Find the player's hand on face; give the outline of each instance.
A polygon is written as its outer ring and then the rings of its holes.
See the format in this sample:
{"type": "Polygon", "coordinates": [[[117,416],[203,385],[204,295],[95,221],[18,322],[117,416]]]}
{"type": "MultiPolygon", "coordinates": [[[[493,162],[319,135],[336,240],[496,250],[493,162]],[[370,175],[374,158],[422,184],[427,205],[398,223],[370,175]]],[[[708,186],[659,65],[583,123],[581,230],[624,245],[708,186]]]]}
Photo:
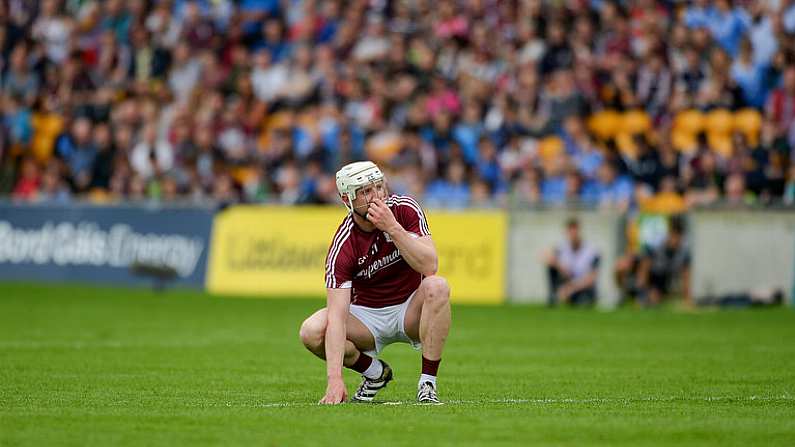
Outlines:
{"type": "Polygon", "coordinates": [[[318,402],[321,404],[326,404],[333,405],[343,403],[347,400],[347,390],[341,377],[337,379],[329,380],[325,396],[318,402]]]}
{"type": "Polygon", "coordinates": [[[387,232],[395,228],[398,224],[391,210],[382,199],[375,199],[368,205],[367,219],[376,226],[379,230],[387,232]]]}

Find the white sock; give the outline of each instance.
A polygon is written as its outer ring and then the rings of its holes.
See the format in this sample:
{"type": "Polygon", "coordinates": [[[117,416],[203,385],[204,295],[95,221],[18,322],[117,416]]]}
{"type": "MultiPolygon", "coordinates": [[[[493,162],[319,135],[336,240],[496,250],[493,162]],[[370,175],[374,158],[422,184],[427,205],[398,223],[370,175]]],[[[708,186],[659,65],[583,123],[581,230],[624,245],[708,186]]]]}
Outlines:
{"type": "Polygon", "coordinates": [[[374,358],[371,364],[364,372],[363,375],[369,379],[378,379],[382,375],[383,371],[383,365],[380,360],[374,358]]]}
{"type": "Polygon", "coordinates": [[[418,385],[418,387],[424,383],[425,382],[431,382],[433,385],[435,389],[436,387],[436,376],[429,375],[425,374],[421,374],[418,385]]]}

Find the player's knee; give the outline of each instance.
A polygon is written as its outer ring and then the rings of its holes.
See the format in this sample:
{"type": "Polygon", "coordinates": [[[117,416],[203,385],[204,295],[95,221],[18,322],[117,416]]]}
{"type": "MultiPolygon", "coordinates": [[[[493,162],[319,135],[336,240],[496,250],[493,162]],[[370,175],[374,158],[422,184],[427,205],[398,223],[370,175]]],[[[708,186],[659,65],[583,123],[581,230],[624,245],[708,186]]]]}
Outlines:
{"type": "Polygon", "coordinates": [[[299,336],[303,344],[310,349],[316,348],[324,343],[325,326],[315,319],[309,318],[302,323],[299,332],[299,336]]]}
{"type": "Polygon", "coordinates": [[[427,300],[431,300],[437,302],[445,302],[449,300],[450,292],[450,288],[449,284],[445,278],[440,276],[435,275],[427,277],[423,280],[422,286],[425,288],[426,298],[427,300]]]}

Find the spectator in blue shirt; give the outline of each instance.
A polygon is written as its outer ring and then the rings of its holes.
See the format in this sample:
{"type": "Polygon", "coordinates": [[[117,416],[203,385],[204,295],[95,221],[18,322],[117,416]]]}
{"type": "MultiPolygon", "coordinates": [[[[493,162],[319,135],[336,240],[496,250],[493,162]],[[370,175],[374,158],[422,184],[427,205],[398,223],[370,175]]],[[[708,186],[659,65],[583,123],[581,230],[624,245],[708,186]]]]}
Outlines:
{"type": "Polygon", "coordinates": [[[544,177],[541,183],[541,199],[544,204],[549,205],[560,205],[565,204],[567,196],[567,185],[565,173],[565,158],[561,155],[546,163],[544,173],[544,177]]]}
{"type": "Polygon", "coordinates": [[[484,131],[479,109],[476,103],[467,103],[464,109],[462,121],[455,126],[453,130],[453,136],[456,142],[460,145],[465,161],[470,164],[474,164],[478,159],[478,146],[484,131]]]}
{"type": "Polygon", "coordinates": [[[239,4],[239,10],[242,14],[244,26],[244,32],[249,35],[256,33],[258,25],[268,16],[275,15],[279,10],[279,0],[241,0],[239,4]]]}
{"type": "Polygon", "coordinates": [[[3,123],[7,129],[12,143],[25,145],[30,142],[33,134],[31,110],[26,106],[22,104],[22,99],[14,96],[6,98],[4,109],[3,123]]]}
{"type": "Polygon", "coordinates": [[[625,176],[619,176],[616,167],[611,163],[605,163],[599,168],[597,180],[587,183],[582,194],[584,203],[594,205],[598,205],[604,207],[614,207],[621,210],[627,210],[631,203],[634,191],[634,186],[632,180],[625,176]]]}
{"type": "Polygon", "coordinates": [[[765,105],[766,93],[764,84],[767,65],[755,61],[753,55],[751,43],[748,39],[743,39],[741,43],[740,53],[731,66],[731,77],[735,81],[742,91],[742,95],[745,102],[749,105],[757,108],[761,108],[765,105]]]}
{"type": "Polygon", "coordinates": [[[487,136],[480,139],[479,150],[480,148],[478,159],[475,166],[479,177],[486,181],[491,191],[498,191],[502,190],[502,182],[501,171],[497,156],[497,150],[493,142],[487,136]]]}
{"type": "Polygon", "coordinates": [[[466,167],[462,161],[458,160],[454,160],[448,165],[445,177],[437,180],[431,183],[426,190],[425,195],[425,204],[429,207],[464,208],[469,205],[470,197],[470,191],[466,176],[466,167]]]}
{"type": "Polygon", "coordinates": [[[595,178],[599,167],[604,162],[604,157],[602,153],[596,146],[586,131],[582,121],[578,116],[573,116],[566,119],[564,123],[564,134],[563,139],[565,144],[566,152],[572,159],[574,166],[581,175],[587,180],[595,178]]]}
{"type": "Polygon", "coordinates": [[[753,48],[753,58],[756,63],[769,64],[779,47],[774,30],[772,14],[766,14],[765,5],[761,2],[753,2],[750,6],[749,15],[751,18],[749,26],[749,35],[753,48]]]}
{"type": "Polygon", "coordinates": [[[92,127],[91,123],[87,118],[81,117],[75,121],[70,132],[60,137],[56,143],[56,152],[58,156],[65,164],[68,168],[73,179],[75,188],[79,191],[83,191],[88,187],[96,158],[97,151],[91,140],[92,127]]]}
{"type": "Polygon", "coordinates": [[[286,35],[283,24],[279,18],[270,18],[263,23],[262,28],[262,38],[253,45],[253,49],[255,52],[263,49],[269,52],[271,56],[271,61],[275,64],[284,61],[290,54],[291,48],[285,39],[286,35]]]}
{"type": "Polygon", "coordinates": [[[710,11],[709,4],[709,0],[695,0],[692,5],[687,8],[684,15],[684,21],[686,25],[691,28],[707,27],[709,24],[709,15],[710,11]]]}
{"type": "Polygon", "coordinates": [[[750,17],[741,9],[732,7],[731,1],[727,0],[717,0],[714,7],[710,10],[709,17],[708,27],[715,41],[733,57],[738,54],[740,42],[748,29],[750,22],[750,17]]]}

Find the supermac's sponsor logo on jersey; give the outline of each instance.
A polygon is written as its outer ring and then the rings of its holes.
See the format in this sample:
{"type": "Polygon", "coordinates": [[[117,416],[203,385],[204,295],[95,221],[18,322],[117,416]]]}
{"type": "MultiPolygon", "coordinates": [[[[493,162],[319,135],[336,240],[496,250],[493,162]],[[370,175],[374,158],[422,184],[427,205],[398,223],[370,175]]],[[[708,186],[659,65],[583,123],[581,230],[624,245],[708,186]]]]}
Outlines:
{"type": "Polygon", "coordinates": [[[356,276],[359,277],[364,277],[371,278],[373,274],[382,269],[399,261],[400,257],[400,252],[397,248],[393,252],[375,261],[364,269],[358,272],[356,276]]]}

